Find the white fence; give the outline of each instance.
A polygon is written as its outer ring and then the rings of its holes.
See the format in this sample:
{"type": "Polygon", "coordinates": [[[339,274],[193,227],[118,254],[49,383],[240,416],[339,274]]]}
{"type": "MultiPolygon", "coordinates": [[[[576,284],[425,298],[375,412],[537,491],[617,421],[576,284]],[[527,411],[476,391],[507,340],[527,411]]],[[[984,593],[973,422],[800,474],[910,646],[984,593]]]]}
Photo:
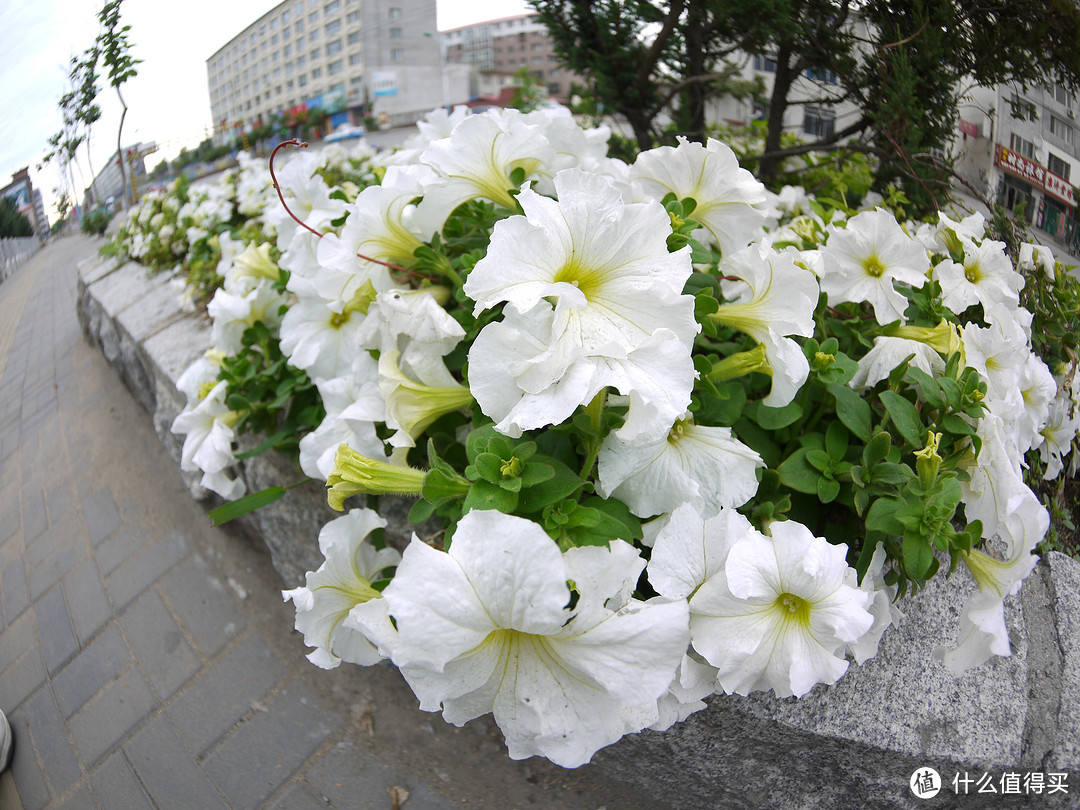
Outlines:
{"type": "Polygon", "coordinates": [[[25,262],[40,248],[41,244],[37,237],[9,238],[0,239],[0,282],[25,262]]]}

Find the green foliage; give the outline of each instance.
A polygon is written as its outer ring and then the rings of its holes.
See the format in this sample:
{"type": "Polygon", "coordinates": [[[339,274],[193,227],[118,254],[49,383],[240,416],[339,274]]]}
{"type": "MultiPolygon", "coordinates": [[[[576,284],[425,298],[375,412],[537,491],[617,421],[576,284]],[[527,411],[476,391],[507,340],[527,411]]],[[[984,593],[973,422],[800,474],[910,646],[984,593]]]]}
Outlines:
{"type": "Polygon", "coordinates": [[[523,112],[530,112],[539,108],[548,98],[547,89],[543,84],[529,68],[523,67],[514,73],[514,91],[508,106],[515,108],[523,112]]]}
{"type": "Polygon", "coordinates": [[[107,209],[99,208],[87,214],[83,219],[81,226],[82,231],[88,234],[101,236],[105,234],[107,228],[112,218],[112,216],[107,209]]]}
{"type": "Polygon", "coordinates": [[[17,237],[28,237],[34,235],[33,228],[28,218],[17,210],[14,201],[10,198],[0,196],[0,238],[17,237]]]}

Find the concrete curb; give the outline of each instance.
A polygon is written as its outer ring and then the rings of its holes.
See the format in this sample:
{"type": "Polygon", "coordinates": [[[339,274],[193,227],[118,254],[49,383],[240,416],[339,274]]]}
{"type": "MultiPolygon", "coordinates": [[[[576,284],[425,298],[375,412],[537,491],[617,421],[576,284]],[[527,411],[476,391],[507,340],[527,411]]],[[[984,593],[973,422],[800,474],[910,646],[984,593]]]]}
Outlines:
{"type": "MultiPolygon", "coordinates": [[[[1024,796],[1023,775],[1031,771],[1070,772],[1080,768],[1080,562],[1052,552],[1028,579],[1020,595],[1006,600],[1006,619],[1014,654],[1008,658],[996,658],[958,680],[932,656],[933,647],[956,640],[961,606],[975,585],[963,571],[947,581],[935,580],[922,594],[901,604],[906,620],[886,632],[877,657],[860,667],[855,663],[835,687],[819,686],[801,700],[779,700],[760,693],[747,697],[714,695],[706,709],[664,733],[644,731],[600,752],[593,762],[622,781],[634,783],[672,808],[841,807],[913,807],[925,805],[909,791],[909,778],[918,767],[935,767],[946,783],[935,803],[940,806],[980,806],[973,786],[967,799],[952,792],[953,774],[991,775],[1000,792],[1004,772],[1020,773],[1020,795],[995,795],[994,807],[1022,806],[1028,800],[1071,807],[1080,784],[1069,785],[1070,794],[1024,796]]],[[[181,441],[168,430],[184,403],[174,381],[209,345],[210,324],[204,316],[181,314],[175,293],[163,278],[148,278],[142,265],[89,260],[79,265],[78,318],[88,340],[100,348],[139,401],[152,412],[159,437],[179,466],[181,441]]],[[[278,571],[290,588],[322,562],[314,539],[320,526],[334,515],[318,483],[309,483],[247,518],[246,529],[266,542],[278,571]]],[[[296,480],[303,474],[287,460],[268,452],[239,464],[250,491],[296,480]]],[[[402,502],[384,501],[391,542],[402,546],[411,534],[402,502]]],[[[195,475],[184,475],[193,498],[207,498],[195,475]]]]}

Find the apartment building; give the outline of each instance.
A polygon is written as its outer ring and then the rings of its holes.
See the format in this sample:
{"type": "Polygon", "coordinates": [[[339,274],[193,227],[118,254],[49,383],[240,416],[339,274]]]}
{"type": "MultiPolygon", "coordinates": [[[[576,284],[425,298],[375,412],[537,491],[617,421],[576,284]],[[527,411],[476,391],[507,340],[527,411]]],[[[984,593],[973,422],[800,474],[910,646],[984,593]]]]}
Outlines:
{"type": "Polygon", "coordinates": [[[444,103],[442,63],[436,25],[436,0],[284,0],[256,20],[206,60],[213,121],[232,129],[246,127],[304,108],[319,107],[331,114],[331,126],[359,119],[363,114],[379,114],[392,123],[405,123],[444,103]]]}
{"type": "Polygon", "coordinates": [[[16,210],[26,216],[30,223],[35,235],[40,239],[44,239],[49,233],[49,224],[45,214],[42,196],[39,189],[35,189],[31,180],[28,167],[24,167],[14,174],[10,183],[0,189],[0,197],[8,198],[14,203],[16,210]]]}
{"type": "Polygon", "coordinates": [[[526,68],[545,86],[552,97],[565,100],[570,98],[572,82],[583,83],[582,79],[565,68],[555,53],[553,41],[547,31],[536,15],[527,14],[499,19],[449,30],[442,33],[447,63],[472,65],[479,75],[473,79],[480,83],[481,91],[473,95],[492,94],[492,86],[506,83],[517,71],[526,68]]]}
{"type": "Polygon", "coordinates": [[[1031,225],[1076,252],[1080,246],[1080,233],[1074,232],[1077,201],[1075,183],[1080,182],[1080,100],[1060,83],[1023,88],[1012,84],[972,88],[961,107],[958,128],[958,169],[965,181],[987,198],[1020,215],[1031,225]]]}

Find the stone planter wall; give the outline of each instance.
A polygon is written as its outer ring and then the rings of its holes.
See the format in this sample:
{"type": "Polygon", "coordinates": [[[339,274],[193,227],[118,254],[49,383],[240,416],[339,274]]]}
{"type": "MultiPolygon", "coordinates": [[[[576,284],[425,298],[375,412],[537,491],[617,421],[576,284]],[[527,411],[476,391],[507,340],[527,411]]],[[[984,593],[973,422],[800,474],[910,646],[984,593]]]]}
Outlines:
{"type": "MultiPolygon", "coordinates": [[[[902,603],[906,620],[886,632],[878,656],[861,667],[854,665],[835,687],[820,686],[801,700],[777,700],[760,692],[750,697],[714,696],[708,708],[664,733],[645,731],[598,753],[593,763],[674,808],[807,808],[1080,806],[1080,704],[1080,562],[1054,552],[1040,563],[1019,596],[1006,601],[1006,617],[1014,653],[1010,658],[996,658],[962,678],[954,678],[931,656],[934,646],[955,640],[960,609],[974,585],[963,571],[949,581],[935,580],[923,593],[902,603]],[[1069,772],[1067,794],[1023,796],[1023,773],[1037,771],[1069,772]],[[907,787],[912,772],[926,765],[937,769],[946,785],[935,799],[918,800],[907,787]],[[1000,794],[955,796],[950,782],[958,771],[974,778],[991,773],[1000,794]],[[1021,774],[1021,796],[1001,795],[1001,776],[1006,770],[1021,774]]],[[[182,439],[168,430],[185,402],[174,381],[209,345],[210,322],[204,316],[181,314],[176,293],[163,278],[149,278],[138,263],[119,265],[94,259],[79,266],[78,318],[88,340],[99,347],[138,400],[151,412],[159,436],[179,467],[182,439]]],[[[293,587],[322,562],[316,543],[318,528],[332,517],[321,485],[312,481],[245,519],[245,530],[263,538],[287,587],[293,587]]],[[[303,474],[288,460],[268,452],[240,464],[250,491],[298,480],[303,474]]],[[[391,522],[387,537],[400,547],[412,533],[404,519],[408,504],[384,500],[382,509],[391,522]]],[[[198,475],[183,474],[194,499],[216,498],[198,485],[198,475]]]]}

